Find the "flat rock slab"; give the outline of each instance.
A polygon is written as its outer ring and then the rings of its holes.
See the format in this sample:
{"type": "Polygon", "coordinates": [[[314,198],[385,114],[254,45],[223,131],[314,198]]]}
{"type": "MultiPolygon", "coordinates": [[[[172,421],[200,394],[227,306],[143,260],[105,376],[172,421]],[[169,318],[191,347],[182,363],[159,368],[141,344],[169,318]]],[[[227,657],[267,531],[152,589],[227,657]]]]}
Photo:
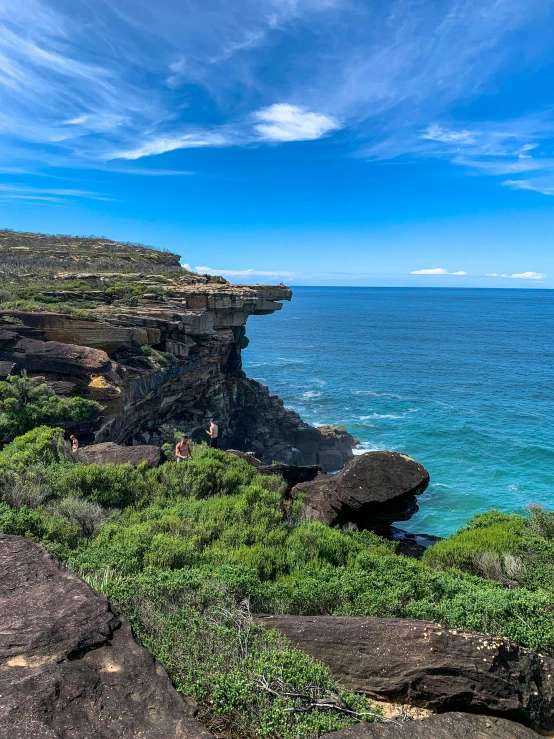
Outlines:
{"type": "Polygon", "coordinates": [[[399,723],[361,724],[324,735],[319,739],[536,739],[540,736],[535,732],[519,724],[500,718],[480,716],[456,712],[432,716],[426,719],[399,723]]]}
{"type": "Polygon", "coordinates": [[[184,700],[174,688],[164,668],[135,638],[128,623],[113,612],[107,599],[96,592],[49,554],[42,546],[19,537],[0,535],[0,736],[12,739],[133,739],[209,739],[213,736],[194,719],[196,709],[193,702],[184,700]]]}
{"type": "Polygon", "coordinates": [[[75,460],[85,464],[121,464],[128,463],[136,466],[144,462],[150,467],[156,467],[160,464],[161,458],[161,450],[157,446],[151,445],[143,445],[129,446],[119,445],[113,442],[105,442],[80,448],[74,456],[75,460]]]}
{"type": "Polygon", "coordinates": [[[463,711],[501,716],[543,729],[554,729],[554,660],[522,648],[509,640],[458,630],[444,628],[437,624],[409,619],[385,619],[365,617],[297,616],[261,616],[257,621],[286,635],[295,646],[329,665],[334,677],[346,687],[366,694],[377,700],[404,703],[430,709],[436,712],[463,711]]]}
{"type": "Polygon", "coordinates": [[[334,475],[320,475],[312,481],[298,484],[292,493],[301,493],[305,498],[305,512],[308,518],[331,524],[356,523],[360,528],[387,529],[393,521],[409,519],[417,509],[416,497],[426,489],[430,480],[428,472],[416,461],[405,455],[396,452],[376,451],[356,456],[347,463],[343,470],[334,475]]]}

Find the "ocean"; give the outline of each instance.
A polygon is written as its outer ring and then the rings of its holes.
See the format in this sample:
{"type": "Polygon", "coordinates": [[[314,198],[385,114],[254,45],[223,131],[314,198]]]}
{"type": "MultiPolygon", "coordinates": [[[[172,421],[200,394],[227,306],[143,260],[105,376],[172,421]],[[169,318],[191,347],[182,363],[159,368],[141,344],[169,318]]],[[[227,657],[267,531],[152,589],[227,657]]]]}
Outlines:
{"type": "Polygon", "coordinates": [[[363,451],[385,449],[407,453],[430,471],[431,485],[419,499],[419,513],[399,526],[411,532],[448,536],[475,514],[495,508],[507,512],[524,512],[530,501],[554,508],[554,291],[533,289],[468,289],[296,287],[292,302],[275,315],[250,318],[246,330],[251,343],[243,353],[245,373],[266,385],[311,424],[342,424],[360,440],[363,451]]]}

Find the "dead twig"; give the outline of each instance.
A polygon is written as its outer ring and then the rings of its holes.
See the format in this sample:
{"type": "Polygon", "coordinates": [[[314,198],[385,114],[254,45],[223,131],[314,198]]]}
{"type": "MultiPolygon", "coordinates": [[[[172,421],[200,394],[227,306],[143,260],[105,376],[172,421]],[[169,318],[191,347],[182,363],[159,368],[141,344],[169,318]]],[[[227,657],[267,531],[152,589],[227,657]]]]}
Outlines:
{"type": "Polygon", "coordinates": [[[258,675],[255,682],[258,687],[274,697],[282,699],[286,698],[300,700],[303,705],[285,708],[283,712],[294,713],[305,713],[314,710],[331,710],[360,718],[371,717],[383,722],[391,722],[390,719],[386,719],[381,715],[371,711],[363,712],[356,711],[337,694],[313,684],[306,685],[302,690],[297,690],[278,679],[274,679],[270,684],[263,675],[258,675]]]}

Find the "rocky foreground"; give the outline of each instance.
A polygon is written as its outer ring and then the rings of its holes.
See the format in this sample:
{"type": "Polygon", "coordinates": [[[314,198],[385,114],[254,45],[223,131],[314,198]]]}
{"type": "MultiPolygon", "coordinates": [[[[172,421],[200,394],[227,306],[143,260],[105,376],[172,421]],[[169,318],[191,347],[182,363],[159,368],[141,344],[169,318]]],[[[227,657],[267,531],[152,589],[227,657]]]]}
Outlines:
{"type": "Polygon", "coordinates": [[[55,559],[41,546],[21,538],[0,534],[0,736],[12,739],[52,739],[56,737],[156,738],[209,739],[212,735],[194,719],[196,708],[194,703],[185,701],[174,689],[164,669],[136,640],[127,621],[113,612],[106,598],[94,591],[55,559]]]}
{"type": "MultiPolygon", "coordinates": [[[[0,736],[12,739],[139,739],[207,739],[213,736],[195,719],[196,705],[176,692],[164,669],[136,640],[127,621],[116,614],[104,596],[98,594],[38,545],[20,537],[0,535],[0,736]]],[[[332,671],[348,685],[378,698],[393,699],[429,707],[437,711],[458,711],[417,721],[363,724],[326,735],[330,739],[464,739],[526,739],[537,735],[530,729],[499,716],[548,729],[554,725],[554,707],[551,675],[554,662],[497,638],[444,629],[434,624],[396,619],[273,616],[257,620],[288,635],[293,644],[330,664],[332,671]],[[461,713],[461,709],[491,716],[461,713]]]]}

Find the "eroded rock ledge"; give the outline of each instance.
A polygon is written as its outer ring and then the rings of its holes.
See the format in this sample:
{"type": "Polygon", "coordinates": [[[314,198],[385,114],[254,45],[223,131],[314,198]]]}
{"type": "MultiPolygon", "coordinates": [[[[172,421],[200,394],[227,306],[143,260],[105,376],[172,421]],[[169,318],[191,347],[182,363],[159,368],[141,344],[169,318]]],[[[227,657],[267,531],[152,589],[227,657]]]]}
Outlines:
{"type": "MultiPolygon", "coordinates": [[[[282,401],[242,372],[241,350],[248,344],[244,327],[249,316],[270,314],[282,308],[281,301],[291,300],[291,290],[284,286],[239,286],[178,272],[168,274],[125,274],[61,273],[49,276],[47,285],[36,298],[73,306],[69,312],[12,310],[0,309],[0,374],[25,371],[31,376],[42,376],[56,392],[66,395],[77,394],[97,400],[103,408],[96,426],[80,430],[86,441],[151,444],[173,441],[170,428],[175,425],[196,439],[204,441],[207,418],[216,418],[225,446],[252,451],[265,463],[320,464],[328,471],[339,469],[352,455],[354,440],[343,428],[312,428],[295,413],[284,408],[282,401]],[[131,306],[124,305],[127,287],[118,287],[122,281],[132,289],[131,306]]],[[[33,275],[14,275],[14,285],[32,281],[33,275]]]]}

